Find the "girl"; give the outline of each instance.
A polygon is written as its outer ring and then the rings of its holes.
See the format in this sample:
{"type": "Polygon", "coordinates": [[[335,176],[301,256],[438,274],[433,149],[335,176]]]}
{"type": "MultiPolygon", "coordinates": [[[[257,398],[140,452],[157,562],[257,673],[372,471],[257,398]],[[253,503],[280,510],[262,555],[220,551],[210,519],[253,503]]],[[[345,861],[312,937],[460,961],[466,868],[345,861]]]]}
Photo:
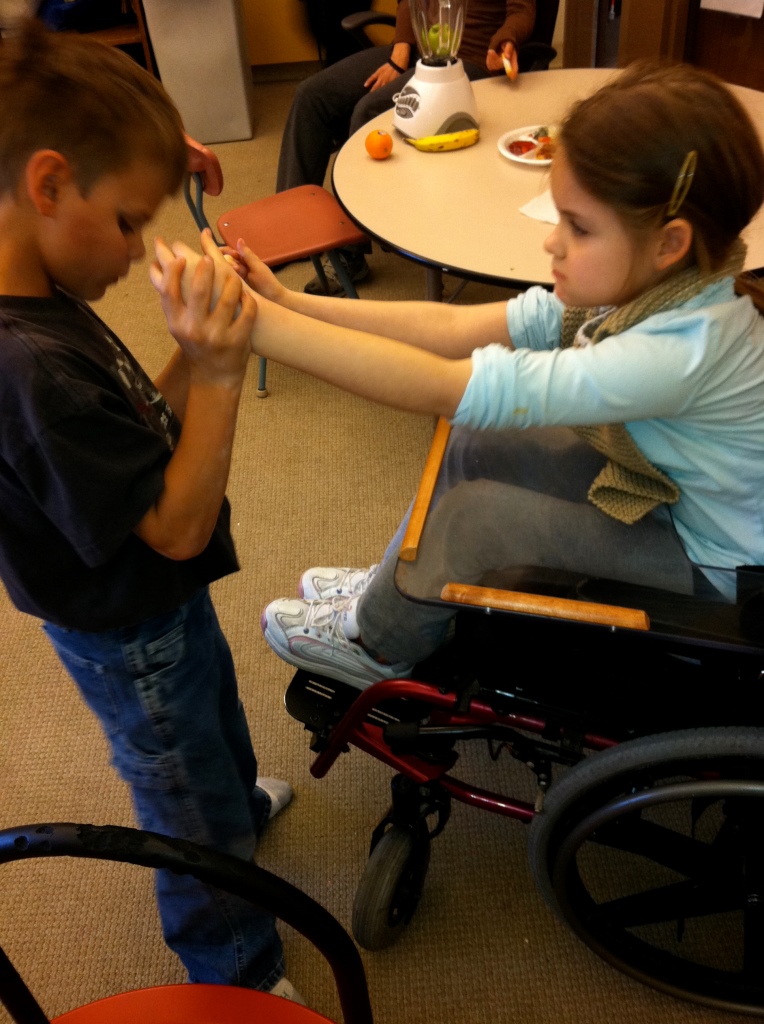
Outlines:
{"type": "MultiPolygon", "coordinates": [[[[380,402],[449,418],[455,424],[422,546],[406,580],[409,596],[431,597],[449,580],[476,584],[490,571],[533,564],[688,593],[708,584],[701,567],[764,563],[764,327],[750,298],[736,295],[733,281],[742,269],[745,249],[739,236],[764,200],[764,156],[754,126],[733,95],[714,76],[686,66],[638,65],[574,107],[563,123],[551,172],[551,191],[561,219],[544,244],[552,259],[554,296],[537,287],[506,303],[463,308],[423,303],[346,302],[287,291],[241,242],[238,254],[259,307],[252,338],[254,350],[380,402]]],[[[367,570],[313,568],[302,575],[301,598],[274,601],[261,619],[267,642],[286,662],[361,686],[405,674],[443,641],[452,611],[401,598],[393,583],[395,541],[380,566],[367,570]]],[[[196,271],[186,307],[180,295],[184,261],[163,250],[154,273],[169,320],[208,313],[212,290],[212,265],[196,271]]],[[[222,260],[208,237],[202,245],[222,276],[222,260]]]]}

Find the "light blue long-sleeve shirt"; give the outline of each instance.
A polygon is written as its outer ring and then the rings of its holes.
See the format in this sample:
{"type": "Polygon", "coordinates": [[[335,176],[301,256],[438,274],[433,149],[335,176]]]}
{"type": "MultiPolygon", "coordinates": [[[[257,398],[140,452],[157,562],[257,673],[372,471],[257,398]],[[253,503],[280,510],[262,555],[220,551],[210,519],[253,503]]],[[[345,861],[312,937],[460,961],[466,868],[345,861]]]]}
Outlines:
{"type": "Polygon", "coordinates": [[[453,423],[482,429],[552,425],[574,425],[623,422],[644,455],[678,484],[682,495],[670,512],[689,557],[697,564],[730,567],[745,564],[764,564],[764,322],[749,299],[736,296],[731,278],[716,282],[678,308],[650,317],[631,329],[591,346],[559,348],[563,306],[553,295],[535,287],[507,304],[507,324],[515,351],[498,344],[473,351],[471,377],[453,423]]]}

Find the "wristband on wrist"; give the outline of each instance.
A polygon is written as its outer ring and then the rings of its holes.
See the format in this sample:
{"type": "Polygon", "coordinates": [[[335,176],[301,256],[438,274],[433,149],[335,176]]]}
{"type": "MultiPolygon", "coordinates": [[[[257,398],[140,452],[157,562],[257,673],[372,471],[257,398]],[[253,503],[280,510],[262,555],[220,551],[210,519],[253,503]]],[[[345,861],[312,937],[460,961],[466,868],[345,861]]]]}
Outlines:
{"type": "Polygon", "coordinates": [[[403,74],[407,69],[402,67],[397,64],[390,58],[386,62],[399,74],[403,74]]]}

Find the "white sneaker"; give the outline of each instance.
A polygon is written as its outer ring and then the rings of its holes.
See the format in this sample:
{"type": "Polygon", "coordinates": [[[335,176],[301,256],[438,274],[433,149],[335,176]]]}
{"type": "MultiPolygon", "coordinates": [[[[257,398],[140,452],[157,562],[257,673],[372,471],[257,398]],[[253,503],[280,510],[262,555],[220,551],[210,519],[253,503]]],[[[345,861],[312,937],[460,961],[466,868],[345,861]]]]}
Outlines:
{"type": "Polygon", "coordinates": [[[268,777],[258,777],[255,785],[269,796],[271,803],[268,820],[271,820],[291,802],[293,795],[293,791],[291,785],[286,781],[268,777]]]}
{"type": "Polygon", "coordinates": [[[414,666],[401,663],[391,665],[379,663],[358,643],[346,638],[344,625],[346,620],[354,621],[357,598],[338,598],[310,601],[286,598],[274,601],[266,607],[261,617],[261,625],[266,642],[285,661],[299,668],[335,679],[363,689],[380,680],[407,677],[414,666]]]}
{"type": "Polygon", "coordinates": [[[298,589],[299,597],[308,600],[327,599],[335,597],[354,597],[362,595],[379,567],[376,563],[367,569],[357,569],[342,567],[314,567],[307,570],[302,575],[298,589]]]}
{"type": "Polygon", "coordinates": [[[270,991],[269,994],[287,999],[302,1005],[307,1005],[302,997],[292,984],[286,977],[282,977],[270,991]]]}

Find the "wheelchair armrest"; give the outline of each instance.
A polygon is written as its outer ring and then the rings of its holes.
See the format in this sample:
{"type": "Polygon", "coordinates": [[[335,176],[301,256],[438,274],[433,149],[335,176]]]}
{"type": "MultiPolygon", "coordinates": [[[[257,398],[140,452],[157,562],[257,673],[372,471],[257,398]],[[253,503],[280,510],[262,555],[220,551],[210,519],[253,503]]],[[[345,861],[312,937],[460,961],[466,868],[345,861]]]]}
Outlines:
{"type": "Polygon", "coordinates": [[[395,15],[373,11],[360,11],[345,16],[341,22],[342,29],[350,33],[359,45],[363,48],[369,48],[373,45],[364,30],[367,26],[376,25],[385,25],[394,27],[396,23],[395,15]]]}
{"type": "Polygon", "coordinates": [[[406,532],[399,553],[399,559],[408,562],[415,561],[421,536],[451,429],[451,425],[443,418],[439,418],[425,465],[406,532]]]}
{"type": "Polygon", "coordinates": [[[461,605],[506,611],[626,629],[648,631],[651,623],[646,613],[642,610],[548,596],[455,583],[448,583],[443,588],[440,595],[442,600],[461,605]]]}

